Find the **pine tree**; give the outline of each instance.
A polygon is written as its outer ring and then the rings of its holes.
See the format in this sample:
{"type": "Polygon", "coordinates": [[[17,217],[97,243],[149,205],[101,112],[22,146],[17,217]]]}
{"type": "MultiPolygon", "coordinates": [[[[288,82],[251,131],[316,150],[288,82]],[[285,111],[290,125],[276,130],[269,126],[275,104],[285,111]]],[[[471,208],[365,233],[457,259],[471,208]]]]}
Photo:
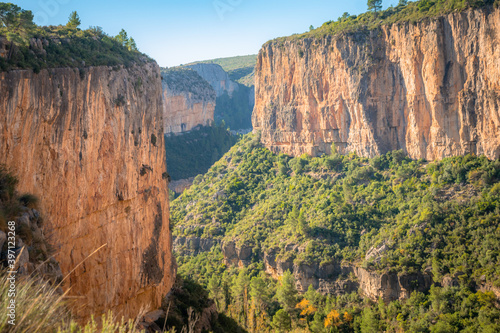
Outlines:
{"type": "Polygon", "coordinates": [[[382,0],[368,0],[367,2],[368,10],[376,13],[382,9],[382,0]]]}
{"type": "Polygon", "coordinates": [[[78,28],[79,25],[80,27],[81,21],[76,11],[73,11],[70,15],[67,23],[66,26],[70,28],[78,28]]]}
{"type": "Polygon", "coordinates": [[[114,39],[120,43],[122,45],[126,47],[129,39],[128,38],[127,32],[123,29],[121,29],[121,31],[119,33],[114,39]]]}
{"type": "Polygon", "coordinates": [[[126,45],[126,46],[129,51],[138,51],[138,49],[135,40],[131,37],[127,40],[126,45]]]}
{"type": "Polygon", "coordinates": [[[8,58],[10,60],[14,52],[15,44],[27,45],[29,40],[30,34],[35,25],[33,22],[33,15],[31,11],[22,9],[16,5],[9,3],[0,3],[0,28],[5,27],[7,31],[6,35],[7,39],[10,43],[8,58]]]}
{"type": "Polygon", "coordinates": [[[257,310],[261,311],[265,309],[269,305],[270,301],[268,291],[268,287],[265,282],[263,278],[259,276],[260,277],[253,277],[250,282],[250,296],[252,300],[256,303],[257,310]]]}
{"type": "Polygon", "coordinates": [[[290,313],[293,311],[297,302],[297,291],[295,285],[295,280],[291,272],[287,270],[283,275],[279,284],[276,295],[279,302],[286,311],[290,313]]]}
{"type": "Polygon", "coordinates": [[[279,310],[278,310],[273,318],[273,325],[275,329],[279,332],[285,332],[290,330],[291,326],[291,319],[287,311],[281,309],[279,310]]]}

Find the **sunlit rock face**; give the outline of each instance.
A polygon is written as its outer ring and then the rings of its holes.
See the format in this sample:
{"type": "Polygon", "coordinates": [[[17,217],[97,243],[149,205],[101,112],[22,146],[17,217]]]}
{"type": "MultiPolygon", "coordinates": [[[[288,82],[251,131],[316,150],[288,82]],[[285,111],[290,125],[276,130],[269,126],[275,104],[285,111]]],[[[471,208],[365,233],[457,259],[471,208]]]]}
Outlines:
{"type": "Polygon", "coordinates": [[[387,26],[371,31],[348,33],[316,39],[310,38],[283,42],[273,41],[264,45],[259,54],[256,69],[256,103],[253,115],[254,131],[261,131],[261,141],[272,150],[297,156],[303,154],[318,155],[329,152],[332,142],[341,153],[353,151],[363,156],[373,156],[402,148],[410,157],[431,160],[470,153],[496,158],[500,156],[500,50],[498,42],[500,35],[500,9],[487,8],[470,10],[416,23],[404,23],[387,26]]]}
{"type": "Polygon", "coordinates": [[[175,265],[171,253],[171,236],[169,228],[169,210],[166,167],[162,120],[162,89],[159,68],[155,63],[146,63],[128,68],[93,67],[82,69],[63,68],[43,70],[37,74],[29,70],[17,70],[0,73],[0,163],[5,163],[19,178],[19,192],[31,192],[40,198],[40,209],[44,217],[45,233],[56,248],[56,256],[64,275],[69,275],[64,286],[77,300],[74,311],[82,318],[111,309],[116,316],[135,317],[141,309],[159,307],[163,296],[170,290],[175,278],[175,265]]]}

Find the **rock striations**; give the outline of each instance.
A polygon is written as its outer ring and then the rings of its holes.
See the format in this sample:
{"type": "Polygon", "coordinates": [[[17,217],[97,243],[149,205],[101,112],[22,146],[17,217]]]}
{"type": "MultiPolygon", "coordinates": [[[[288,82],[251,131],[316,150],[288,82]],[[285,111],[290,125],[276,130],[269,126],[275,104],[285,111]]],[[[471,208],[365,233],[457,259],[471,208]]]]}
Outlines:
{"type": "Polygon", "coordinates": [[[219,97],[226,93],[230,96],[232,96],[233,92],[239,89],[239,85],[231,80],[228,74],[220,65],[216,64],[198,63],[200,64],[187,65],[185,66],[195,71],[214,88],[217,97],[219,97]]]}
{"type": "Polygon", "coordinates": [[[158,307],[175,280],[175,264],[171,252],[171,236],[169,228],[169,209],[166,179],[165,152],[162,125],[162,91],[159,68],[155,63],[146,63],[128,68],[93,67],[82,69],[63,68],[42,70],[38,75],[29,70],[18,70],[0,73],[0,155],[3,162],[16,173],[20,181],[18,191],[34,193],[40,198],[41,210],[45,217],[45,232],[56,247],[56,256],[64,275],[70,274],[64,287],[70,290],[70,295],[78,297],[77,313],[82,318],[111,309],[115,315],[134,318],[144,307],[158,307]]]}
{"type": "Polygon", "coordinates": [[[162,79],[164,106],[163,109],[164,134],[177,134],[189,131],[198,126],[209,126],[214,120],[214,114],[216,99],[216,94],[213,88],[201,77],[193,70],[178,67],[162,70],[162,79]]]}
{"type": "Polygon", "coordinates": [[[268,42],[260,51],[256,68],[256,104],[253,115],[254,130],[261,130],[261,141],[273,151],[296,155],[307,153],[313,155],[329,152],[332,143],[343,153],[353,151],[364,156],[372,156],[401,148],[411,157],[431,160],[468,153],[483,154],[490,158],[498,158],[500,153],[500,47],[498,43],[500,32],[500,9],[487,8],[470,10],[416,23],[400,23],[370,31],[348,33],[317,39],[311,38],[268,42]]]}

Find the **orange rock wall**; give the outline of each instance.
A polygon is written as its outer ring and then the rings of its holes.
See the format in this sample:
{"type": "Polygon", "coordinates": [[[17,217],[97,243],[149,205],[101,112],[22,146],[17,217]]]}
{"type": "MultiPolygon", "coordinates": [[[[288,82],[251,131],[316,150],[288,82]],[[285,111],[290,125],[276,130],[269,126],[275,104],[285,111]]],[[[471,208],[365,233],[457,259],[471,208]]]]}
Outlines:
{"type": "Polygon", "coordinates": [[[343,153],[354,151],[363,156],[372,156],[402,148],[411,157],[431,160],[468,153],[483,154],[490,158],[499,158],[500,151],[500,9],[488,8],[471,10],[413,24],[409,23],[382,27],[376,30],[344,34],[316,39],[310,38],[281,42],[277,40],[265,44],[259,53],[256,69],[256,103],[253,115],[253,129],[261,132],[261,141],[272,150],[297,156],[306,153],[313,155],[330,152],[331,142],[343,153]]]}
{"type": "Polygon", "coordinates": [[[63,287],[70,290],[70,295],[79,297],[75,311],[82,318],[112,309],[115,315],[134,318],[142,308],[154,308],[160,306],[162,297],[170,290],[175,278],[175,264],[171,252],[171,236],[169,228],[169,210],[165,154],[162,124],[162,90],[159,69],[155,63],[146,63],[129,68],[114,69],[106,67],[87,68],[83,70],[66,68],[42,70],[38,75],[27,69],[0,73],[0,161],[12,169],[19,178],[19,191],[36,194],[40,199],[41,210],[45,217],[46,234],[56,247],[56,256],[64,275],[70,274],[63,287]],[[91,253],[103,245],[107,245],[91,257],[91,253]],[[140,78],[144,84],[140,87],[134,84],[140,78]]]}
{"type": "Polygon", "coordinates": [[[166,134],[176,134],[188,131],[197,126],[208,126],[214,121],[215,99],[211,100],[201,100],[193,101],[191,97],[192,93],[186,92],[179,93],[178,95],[174,95],[166,88],[163,93],[164,99],[164,130],[166,134]]]}

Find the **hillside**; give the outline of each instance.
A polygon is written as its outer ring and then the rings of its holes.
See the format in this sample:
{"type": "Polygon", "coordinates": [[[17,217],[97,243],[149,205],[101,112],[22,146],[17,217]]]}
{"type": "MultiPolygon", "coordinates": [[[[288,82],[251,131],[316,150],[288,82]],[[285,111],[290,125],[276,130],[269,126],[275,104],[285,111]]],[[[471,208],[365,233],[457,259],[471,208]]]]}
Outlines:
{"type": "Polygon", "coordinates": [[[254,70],[256,63],[257,55],[248,55],[246,56],[240,56],[224,58],[220,58],[202,61],[195,62],[191,64],[204,63],[212,63],[220,65],[228,74],[231,79],[232,80],[247,86],[250,87],[254,86],[254,70]]]}
{"type": "MultiPolygon", "coordinates": [[[[370,159],[351,154],[345,156],[337,154],[313,158],[305,156],[295,158],[274,154],[259,144],[257,136],[247,135],[203,176],[197,176],[193,186],[171,204],[174,226],[174,246],[181,274],[195,279],[210,289],[214,283],[222,283],[227,275],[244,274],[249,282],[266,272],[265,284],[275,285],[268,277],[285,276],[290,271],[299,291],[305,292],[311,285],[320,292],[337,296],[327,302],[363,303],[351,297],[349,302],[343,295],[358,291],[374,301],[381,298],[392,308],[399,299],[427,298],[426,292],[455,294],[460,287],[468,293],[490,290],[500,297],[499,263],[500,247],[500,162],[470,155],[429,163],[422,160],[411,160],[398,151],[370,159]],[[247,270],[234,271],[232,267],[247,267],[247,270]],[[214,274],[222,280],[212,281],[214,274]]],[[[267,307],[263,314],[270,320],[281,306],[274,304],[267,307]]],[[[235,299],[230,297],[223,301],[228,312],[234,315],[235,299]]],[[[359,311],[347,310],[350,316],[365,316],[359,311]]],[[[403,325],[411,325],[416,318],[409,315],[403,325]]],[[[475,314],[467,314],[467,320],[478,321],[475,314]]],[[[404,307],[388,318],[394,318],[404,307]]],[[[236,288],[234,279],[229,288],[236,288]]],[[[448,309],[444,313],[459,311],[448,309]]]]}

